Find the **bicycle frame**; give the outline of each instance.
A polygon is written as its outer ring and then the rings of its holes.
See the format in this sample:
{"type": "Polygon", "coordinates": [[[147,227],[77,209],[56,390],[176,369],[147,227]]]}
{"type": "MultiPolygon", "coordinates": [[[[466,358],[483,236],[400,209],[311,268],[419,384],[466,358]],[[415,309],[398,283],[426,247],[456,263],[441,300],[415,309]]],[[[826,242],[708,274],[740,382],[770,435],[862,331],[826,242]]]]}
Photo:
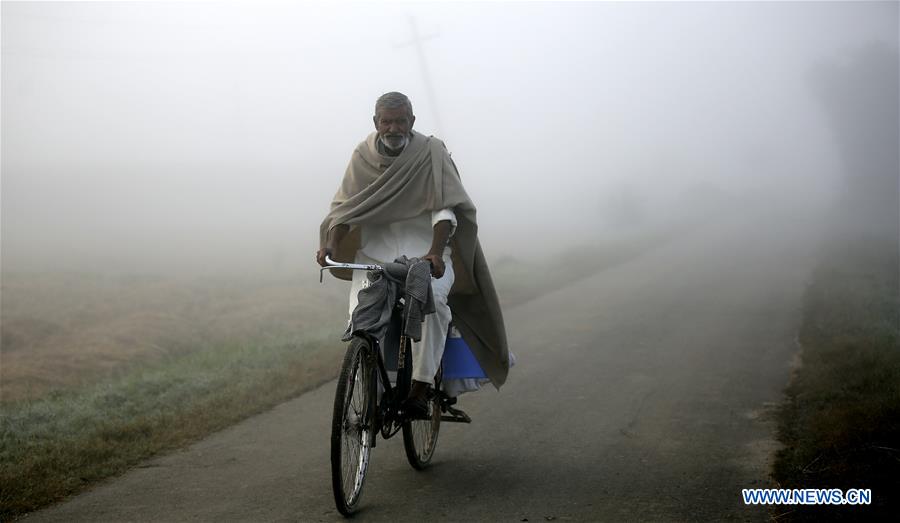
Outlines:
{"type": "MultiPolygon", "coordinates": [[[[378,340],[368,337],[369,346],[374,350],[380,378],[385,388],[385,393],[397,394],[392,399],[392,403],[397,403],[389,406],[391,414],[396,414],[396,407],[400,405],[398,398],[403,398],[409,390],[399,390],[399,387],[391,387],[382,355],[382,351],[378,340]]],[[[450,413],[450,415],[441,415],[441,420],[449,422],[471,423],[471,418],[464,412],[452,407],[456,402],[456,398],[449,398],[441,391],[435,391],[440,395],[441,411],[450,413]]],[[[328,265],[320,268],[320,283],[322,283],[325,270],[340,269],[375,271],[385,272],[385,268],[377,264],[363,264],[339,262],[333,260],[330,256],[326,256],[325,260],[328,265]]],[[[409,345],[408,337],[402,334],[403,330],[402,319],[404,315],[400,314],[401,319],[399,327],[392,314],[392,327],[398,327],[398,331],[392,334],[390,328],[385,336],[386,340],[396,339],[399,334],[400,343],[398,353],[398,374],[407,363],[407,349],[409,345]]],[[[379,416],[383,410],[382,405],[378,405],[379,416]]],[[[384,438],[386,439],[395,434],[396,430],[384,438]]],[[[397,415],[392,421],[401,421],[397,415]]],[[[380,425],[383,420],[378,420],[380,425]]],[[[398,378],[398,384],[402,383],[398,378]]]]}
{"type": "MultiPolygon", "coordinates": [[[[384,340],[391,340],[396,339],[399,333],[399,345],[397,367],[398,376],[397,385],[392,386],[379,340],[366,335],[367,344],[375,355],[369,354],[369,358],[374,356],[378,374],[378,380],[372,385],[377,387],[379,380],[384,389],[381,396],[381,400],[375,407],[376,416],[372,445],[375,448],[377,439],[374,435],[380,432],[383,438],[387,439],[395,435],[402,427],[402,417],[399,412],[399,404],[409,391],[400,386],[406,381],[400,379],[399,373],[403,371],[408,363],[407,359],[408,338],[403,333],[403,317],[395,308],[392,315],[391,324],[384,340]]],[[[376,271],[384,272],[384,267],[376,264],[361,264],[336,262],[326,255],[328,266],[320,268],[320,283],[322,282],[324,271],[332,269],[342,269],[376,271]]]]}
{"type": "MultiPolygon", "coordinates": [[[[366,336],[367,345],[372,352],[367,356],[374,359],[377,372],[377,380],[371,385],[377,388],[379,382],[383,388],[380,401],[375,406],[375,415],[373,430],[373,447],[377,446],[374,434],[380,433],[384,439],[388,439],[396,434],[402,428],[403,418],[399,408],[402,400],[409,391],[404,388],[405,380],[401,379],[399,373],[404,371],[405,366],[409,364],[406,357],[398,355],[398,375],[396,384],[392,385],[387,365],[384,358],[381,344],[379,340],[366,336]]],[[[396,319],[401,320],[402,316],[397,315],[396,319]]],[[[390,339],[390,329],[386,339],[390,339]]]]}
{"type": "MultiPolygon", "coordinates": [[[[404,334],[404,300],[398,297],[391,310],[391,317],[382,341],[365,331],[352,332],[352,340],[347,349],[336,389],[331,432],[331,455],[332,485],[337,509],[345,516],[351,516],[357,509],[368,467],[370,452],[377,445],[378,433],[386,440],[401,432],[407,459],[414,469],[421,470],[428,466],[434,453],[446,396],[436,393],[428,397],[428,416],[423,418],[409,414],[404,407],[410,390],[412,369],[412,352],[408,338],[404,334]],[[397,380],[392,383],[390,373],[394,368],[392,360],[395,354],[397,359],[397,380]]],[[[337,268],[376,271],[395,283],[400,279],[401,267],[357,264],[339,264],[326,257],[329,264],[320,271],[320,281],[325,269],[337,268]]],[[[441,375],[439,371],[434,383],[439,387],[441,375]]]]}

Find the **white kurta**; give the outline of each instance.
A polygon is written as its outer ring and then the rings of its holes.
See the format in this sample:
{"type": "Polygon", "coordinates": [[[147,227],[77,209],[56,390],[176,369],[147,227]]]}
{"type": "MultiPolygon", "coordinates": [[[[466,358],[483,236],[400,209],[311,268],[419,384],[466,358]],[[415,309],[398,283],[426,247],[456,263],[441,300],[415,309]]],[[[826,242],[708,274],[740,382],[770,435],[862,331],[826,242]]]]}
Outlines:
{"type": "MultiPolygon", "coordinates": [[[[360,251],[369,258],[381,262],[391,262],[403,255],[410,257],[421,257],[428,253],[433,240],[433,228],[439,221],[448,220],[452,223],[451,236],[457,225],[455,213],[449,208],[429,213],[425,213],[413,218],[388,224],[366,225],[361,226],[361,242],[360,251]]],[[[446,256],[452,252],[448,245],[442,253],[446,256]]]]}
{"type": "MultiPolygon", "coordinates": [[[[356,257],[356,263],[389,263],[402,255],[409,257],[421,257],[428,253],[433,240],[433,227],[440,221],[448,220],[452,223],[451,237],[457,225],[455,214],[450,208],[426,213],[410,219],[388,224],[361,225],[361,246],[356,257]]],[[[450,256],[451,251],[448,245],[442,253],[446,271],[440,279],[431,278],[436,312],[425,317],[422,330],[422,340],[412,343],[413,372],[412,379],[434,385],[435,375],[442,357],[451,315],[447,299],[455,277],[450,256]]],[[[364,271],[354,271],[350,294],[349,312],[351,316],[358,302],[357,294],[368,282],[364,271]]]]}

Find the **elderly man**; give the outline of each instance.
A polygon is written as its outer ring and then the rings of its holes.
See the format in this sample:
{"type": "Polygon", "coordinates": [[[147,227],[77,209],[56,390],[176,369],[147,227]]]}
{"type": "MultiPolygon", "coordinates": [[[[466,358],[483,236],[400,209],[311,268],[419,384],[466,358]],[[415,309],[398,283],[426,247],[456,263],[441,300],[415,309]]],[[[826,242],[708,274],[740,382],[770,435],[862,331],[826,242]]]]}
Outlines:
{"type": "MultiPolygon", "coordinates": [[[[410,100],[402,93],[390,92],[377,99],[373,120],[376,131],[355,149],[341,185],[321,226],[317,262],[324,267],[326,255],[340,261],[363,263],[387,263],[403,255],[429,260],[432,266],[432,287],[436,312],[425,317],[420,341],[412,344],[413,378],[408,405],[413,412],[424,410],[427,390],[433,384],[443,352],[451,316],[489,378],[498,387],[505,381],[509,365],[505,329],[495,290],[477,238],[476,210],[461,183],[456,167],[442,141],[412,131],[415,120],[410,100]]],[[[358,291],[368,282],[361,271],[351,274],[335,273],[339,277],[352,280],[350,296],[350,314],[356,308],[358,291]]]]}

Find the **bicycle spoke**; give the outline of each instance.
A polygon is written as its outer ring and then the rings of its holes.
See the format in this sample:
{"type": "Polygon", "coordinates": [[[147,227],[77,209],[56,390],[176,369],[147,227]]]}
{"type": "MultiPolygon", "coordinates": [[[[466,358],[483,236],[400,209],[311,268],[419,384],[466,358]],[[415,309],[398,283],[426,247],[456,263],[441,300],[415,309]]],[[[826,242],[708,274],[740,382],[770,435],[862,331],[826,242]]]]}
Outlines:
{"type": "Polygon", "coordinates": [[[332,470],[335,499],[339,510],[346,515],[352,514],[360,498],[368,464],[371,447],[371,425],[370,400],[372,372],[366,358],[367,346],[364,341],[357,340],[348,348],[336,394],[336,403],[332,429],[332,470]]]}

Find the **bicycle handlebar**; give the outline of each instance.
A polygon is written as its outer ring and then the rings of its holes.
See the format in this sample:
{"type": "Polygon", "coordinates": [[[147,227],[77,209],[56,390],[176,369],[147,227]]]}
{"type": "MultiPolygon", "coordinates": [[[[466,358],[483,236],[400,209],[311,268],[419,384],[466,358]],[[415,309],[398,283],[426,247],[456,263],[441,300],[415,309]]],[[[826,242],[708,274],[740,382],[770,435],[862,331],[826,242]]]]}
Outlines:
{"type": "Polygon", "coordinates": [[[371,270],[384,271],[384,267],[376,264],[361,264],[337,262],[330,258],[330,256],[326,256],[325,260],[328,266],[320,268],[320,284],[323,280],[323,275],[325,270],[338,269],[363,270],[371,270]]]}

